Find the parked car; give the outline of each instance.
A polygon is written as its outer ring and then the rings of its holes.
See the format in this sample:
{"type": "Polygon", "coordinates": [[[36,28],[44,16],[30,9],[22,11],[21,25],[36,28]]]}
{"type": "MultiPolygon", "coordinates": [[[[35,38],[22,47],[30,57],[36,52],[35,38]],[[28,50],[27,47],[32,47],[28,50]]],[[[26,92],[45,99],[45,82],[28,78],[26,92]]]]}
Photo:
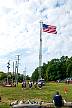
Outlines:
{"type": "Polygon", "coordinates": [[[38,79],[38,85],[41,81],[42,85],[45,85],[45,80],[43,79],[38,79]]]}
{"type": "Polygon", "coordinates": [[[61,82],[61,79],[59,79],[57,80],[55,81],[59,83],[61,82]]]}
{"type": "Polygon", "coordinates": [[[64,82],[70,84],[68,83],[72,84],[72,77],[68,77],[70,78],[66,78],[64,81],[64,82]]]}

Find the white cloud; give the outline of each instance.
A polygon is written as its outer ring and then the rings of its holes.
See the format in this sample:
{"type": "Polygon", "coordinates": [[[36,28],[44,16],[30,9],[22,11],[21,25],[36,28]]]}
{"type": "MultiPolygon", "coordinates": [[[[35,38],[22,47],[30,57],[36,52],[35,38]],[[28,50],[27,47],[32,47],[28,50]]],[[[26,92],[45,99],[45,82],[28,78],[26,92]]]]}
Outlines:
{"type": "Polygon", "coordinates": [[[39,38],[40,32],[39,34],[40,28],[39,21],[42,19],[44,23],[45,23],[58,26],[57,27],[57,35],[56,35],[45,33],[42,34],[43,41],[42,45],[43,49],[42,56],[43,54],[43,62],[46,62],[51,59],[55,57],[59,57],[63,55],[66,55],[71,56],[72,54],[72,15],[72,1],[70,0],[31,0],[0,0],[0,59],[2,66],[1,64],[0,69],[6,70],[4,66],[6,66],[5,61],[6,63],[8,59],[13,59],[12,56],[14,54],[18,53],[14,51],[18,51],[19,55],[21,53],[20,49],[24,49],[23,50],[26,55],[20,55],[22,56],[21,61],[22,63],[20,67],[20,71],[22,71],[24,67],[24,65],[27,65],[28,69],[28,73],[30,76],[32,72],[38,65],[39,59],[38,61],[39,49],[39,38]],[[8,58],[6,57],[7,55],[8,57],[8,58]],[[28,50],[25,50],[26,49],[28,50]]]}

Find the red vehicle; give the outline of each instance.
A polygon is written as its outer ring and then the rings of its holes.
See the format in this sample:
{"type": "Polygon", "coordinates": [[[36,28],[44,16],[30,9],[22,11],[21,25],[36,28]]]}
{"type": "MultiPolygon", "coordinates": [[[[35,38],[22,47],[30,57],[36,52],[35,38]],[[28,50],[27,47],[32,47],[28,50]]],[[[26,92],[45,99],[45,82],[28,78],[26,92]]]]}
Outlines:
{"type": "Polygon", "coordinates": [[[70,84],[72,84],[72,77],[67,78],[65,79],[65,83],[70,84]]]}

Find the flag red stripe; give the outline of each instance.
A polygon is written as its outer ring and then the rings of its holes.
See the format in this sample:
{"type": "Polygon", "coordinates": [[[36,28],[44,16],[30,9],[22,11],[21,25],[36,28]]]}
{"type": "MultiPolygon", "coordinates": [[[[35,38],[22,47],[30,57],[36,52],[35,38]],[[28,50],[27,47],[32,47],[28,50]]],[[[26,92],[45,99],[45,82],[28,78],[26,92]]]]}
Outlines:
{"type": "Polygon", "coordinates": [[[49,28],[46,28],[48,29],[44,29],[43,32],[52,32],[57,30],[52,28],[53,29],[49,28]]]}
{"type": "Polygon", "coordinates": [[[52,26],[50,25],[47,27],[51,28],[56,29],[56,26],[52,26]]]}
{"type": "Polygon", "coordinates": [[[43,24],[43,32],[51,33],[56,34],[58,32],[56,30],[56,26],[49,25],[43,24]]]}

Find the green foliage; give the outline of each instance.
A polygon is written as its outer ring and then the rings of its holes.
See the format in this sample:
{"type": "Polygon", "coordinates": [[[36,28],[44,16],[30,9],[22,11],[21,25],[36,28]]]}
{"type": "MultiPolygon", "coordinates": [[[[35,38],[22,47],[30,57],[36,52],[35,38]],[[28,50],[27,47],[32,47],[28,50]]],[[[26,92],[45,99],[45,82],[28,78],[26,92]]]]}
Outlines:
{"type": "Polygon", "coordinates": [[[28,74],[26,77],[26,80],[30,80],[30,78],[28,74]]]}
{"type": "Polygon", "coordinates": [[[7,77],[7,74],[3,72],[0,72],[0,80],[2,80],[7,77]]]}
{"type": "Polygon", "coordinates": [[[38,69],[37,67],[34,72],[32,74],[31,78],[33,81],[37,81],[39,76],[38,69]]]}
{"type": "MultiPolygon", "coordinates": [[[[52,59],[50,62],[49,60],[47,64],[45,63],[44,62],[42,67],[41,65],[41,77],[44,79],[46,80],[44,81],[55,81],[59,79],[65,79],[67,77],[72,77],[72,57],[68,58],[68,56],[63,56],[59,59],[52,59]]],[[[1,72],[0,73],[0,81],[6,79],[8,75],[8,79],[14,79],[15,81],[15,75],[14,75],[10,72],[6,74],[7,73],[1,72]]],[[[38,80],[39,76],[39,69],[40,67],[37,67],[33,73],[32,72],[31,80],[36,81],[38,80]]],[[[18,77],[18,81],[21,82],[23,81],[23,74],[20,74],[19,72],[18,77]]],[[[29,80],[30,80],[30,78],[27,74],[26,79],[29,80]]]]}
{"type": "MultiPolygon", "coordinates": [[[[59,59],[52,59],[50,62],[49,60],[47,64],[43,63],[43,66],[41,68],[41,73],[42,79],[43,77],[46,81],[50,80],[48,81],[55,81],[59,79],[65,79],[67,77],[72,77],[72,57],[70,58],[67,57],[69,56],[63,56],[59,59]]],[[[31,78],[34,80],[37,80],[38,76],[39,78],[38,68],[40,67],[37,67],[33,73],[31,78]]]]}
{"type": "MultiPolygon", "coordinates": [[[[0,81],[6,81],[8,76],[8,80],[11,81],[12,81],[12,78],[15,82],[15,75],[14,75],[10,72],[6,73],[2,72],[0,72],[0,81]]],[[[23,74],[18,73],[18,82],[22,82],[23,80],[23,74]]],[[[26,79],[26,80],[30,80],[30,78],[27,74],[26,79]]]]}

